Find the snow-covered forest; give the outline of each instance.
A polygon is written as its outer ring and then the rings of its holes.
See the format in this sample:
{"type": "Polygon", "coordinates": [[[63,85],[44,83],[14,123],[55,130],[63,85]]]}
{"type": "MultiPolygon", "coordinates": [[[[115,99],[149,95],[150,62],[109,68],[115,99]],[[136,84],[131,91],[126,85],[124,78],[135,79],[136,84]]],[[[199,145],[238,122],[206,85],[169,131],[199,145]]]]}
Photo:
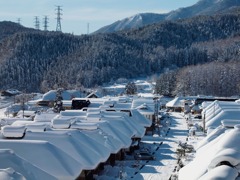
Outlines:
{"type": "Polygon", "coordinates": [[[156,92],[160,94],[169,95],[173,96],[176,95],[204,95],[204,94],[216,96],[230,96],[239,95],[240,87],[240,75],[239,70],[240,66],[240,62],[236,61],[226,62],[218,62],[217,61],[206,64],[186,67],[179,70],[172,71],[161,74],[161,75],[157,81],[156,86],[156,92]]]}
{"type": "MultiPolygon", "coordinates": [[[[27,92],[38,91],[46,91],[60,87],[67,88],[93,87],[110,81],[114,81],[120,78],[133,78],[142,75],[150,75],[178,69],[190,65],[199,65],[191,68],[202,68],[199,64],[217,61],[224,62],[235,61],[239,61],[240,29],[240,13],[239,9],[230,9],[232,10],[215,16],[201,16],[183,20],[173,21],[168,21],[156,24],[130,31],[123,31],[118,33],[75,36],[71,34],[67,34],[52,32],[45,32],[21,28],[17,25],[11,25],[12,28],[16,26],[16,31],[2,31],[0,42],[0,76],[1,80],[0,85],[1,89],[14,88],[27,92]]],[[[178,87],[183,94],[198,94],[205,93],[203,85],[183,93],[183,89],[189,84],[185,84],[184,87],[178,87]]],[[[221,94],[213,92],[211,93],[218,95],[232,94],[226,88],[222,88],[221,94]]],[[[226,87],[227,81],[222,79],[221,86],[226,87]]],[[[6,22],[1,22],[0,26],[6,28],[6,22]]],[[[210,69],[216,65],[211,65],[205,69],[210,69]]],[[[203,82],[195,82],[199,84],[206,84],[203,82]]],[[[184,75],[184,70],[180,70],[184,75]]]]}

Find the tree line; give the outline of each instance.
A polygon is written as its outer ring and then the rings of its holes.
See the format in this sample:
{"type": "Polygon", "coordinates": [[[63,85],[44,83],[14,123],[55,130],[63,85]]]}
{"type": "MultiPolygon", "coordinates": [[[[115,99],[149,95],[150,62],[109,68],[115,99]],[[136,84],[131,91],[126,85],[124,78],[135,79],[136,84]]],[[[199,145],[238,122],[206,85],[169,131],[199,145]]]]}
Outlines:
{"type": "Polygon", "coordinates": [[[155,90],[156,93],[165,95],[170,96],[195,96],[200,95],[225,96],[225,97],[232,96],[239,96],[240,92],[240,74],[239,70],[240,66],[240,62],[238,61],[223,62],[217,61],[200,65],[198,65],[185,67],[180,69],[163,73],[157,80],[155,90]]]}

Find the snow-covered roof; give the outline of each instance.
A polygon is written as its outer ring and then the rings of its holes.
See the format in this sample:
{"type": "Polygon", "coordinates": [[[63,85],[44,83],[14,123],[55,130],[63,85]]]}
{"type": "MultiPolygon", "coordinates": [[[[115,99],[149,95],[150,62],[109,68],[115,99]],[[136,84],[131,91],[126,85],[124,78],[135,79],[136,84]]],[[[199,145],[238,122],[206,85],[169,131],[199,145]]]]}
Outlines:
{"type": "Polygon", "coordinates": [[[184,107],[184,103],[183,103],[185,99],[186,98],[180,97],[175,97],[175,98],[167,103],[166,102],[166,107],[184,107]]]}
{"type": "Polygon", "coordinates": [[[97,98],[101,98],[102,96],[102,94],[101,93],[97,91],[93,91],[93,92],[86,96],[86,98],[91,98],[92,97],[97,98]]]}
{"type": "Polygon", "coordinates": [[[20,110],[17,114],[18,117],[25,115],[23,116],[34,116],[36,112],[37,111],[26,110],[22,111],[24,110],[20,110]]]}
{"type": "Polygon", "coordinates": [[[227,165],[222,165],[220,166],[219,166],[207,172],[206,174],[199,178],[199,180],[227,180],[225,179],[231,180],[229,179],[235,180],[238,176],[239,172],[234,168],[227,165]]]}
{"type": "Polygon", "coordinates": [[[131,99],[127,96],[118,96],[118,102],[121,103],[125,103],[130,102],[131,99]]]}
{"type": "Polygon", "coordinates": [[[16,95],[21,93],[22,92],[16,89],[7,89],[9,90],[5,90],[5,92],[10,93],[8,94],[16,95]]]}
{"type": "Polygon", "coordinates": [[[149,107],[150,107],[151,110],[154,111],[154,106],[155,108],[154,101],[154,100],[150,98],[151,99],[145,98],[136,98],[138,99],[133,99],[132,103],[132,107],[130,108],[135,109],[140,106],[144,104],[145,104],[149,107]]]}
{"type": "Polygon", "coordinates": [[[34,118],[34,121],[37,122],[51,122],[51,121],[54,117],[58,115],[57,113],[51,112],[40,112],[42,113],[37,113],[34,118]]]}
{"type": "Polygon", "coordinates": [[[5,140],[0,140],[0,149],[12,149],[16,154],[32,164],[36,165],[35,166],[51,176],[56,178],[57,179],[74,179],[79,176],[82,170],[83,165],[77,161],[69,155],[60,149],[50,143],[46,141],[28,140],[7,140],[3,139],[5,140]]]}
{"type": "Polygon", "coordinates": [[[1,120],[1,124],[8,125],[10,125],[14,123],[14,122],[27,121],[31,122],[32,120],[32,118],[28,117],[30,118],[26,118],[12,117],[8,117],[6,118],[2,118],[1,120]]]}
{"type": "MultiPolygon", "coordinates": [[[[105,155],[105,159],[102,157],[96,152],[91,148],[85,145],[85,141],[89,141],[91,139],[86,137],[84,141],[80,141],[72,136],[71,135],[75,133],[74,130],[69,131],[63,130],[58,130],[56,131],[46,131],[41,133],[37,132],[27,132],[24,138],[26,140],[44,140],[54,145],[66,153],[77,161],[81,164],[82,164],[82,169],[87,170],[92,170],[96,168],[100,162],[105,161],[109,154],[108,153],[106,157],[105,155]]],[[[83,135],[81,134],[77,133],[79,134],[77,135],[83,135]]]]}
{"type": "Polygon", "coordinates": [[[225,147],[227,148],[222,147],[222,148],[219,152],[214,155],[209,165],[208,164],[208,169],[210,170],[215,168],[215,167],[219,166],[219,163],[226,161],[228,161],[231,165],[235,167],[235,166],[239,165],[240,161],[240,152],[238,150],[231,148],[229,148],[225,147]]]}
{"type": "Polygon", "coordinates": [[[8,106],[5,111],[5,114],[10,113],[17,113],[24,108],[25,110],[26,110],[30,107],[26,104],[25,103],[23,108],[23,105],[21,104],[13,104],[9,106],[8,106]]]}
{"type": "Polygon", "coordinates": [[[120,131],[127,135],[127,137],[131,138],[132,137],[138,132],[130,126],[123,118],[119,117],[105,117],[105,115],[102,119],[102,120],[107,121],[113,126],[118,127],[118,129],[122,130],[120,131]]]}
{"type": "Polygon", "coordinates": [[[152,122],[144,116],[141,114],[140,113],[138,110],[134,109],[131,110],[132,117],[129,118],[133,118],[135,121],[137,123],[143,126],[144,127],[150,127],[152,124],[152,122]]]}
{"type": "MultiPolygon", "coordinates": [[[[125,129],[122,129],[128,132],[129,137],[135,136],[140,138],[144,136],[145,132],[145,127],[150,126],[150,122],[149,122],[142,116],[138,113],[135,111],[133,115],[132,113],[132,117],[131,117],[124,112],[108,111],[100,111],[100,109],[96,108],[88,108],[87,111],[83,111],[71,110],[62,111],[60,114],[56,119],[58,119],[61,117],[75,117],[74,121],[78,122],[79,121],[84,121],[96,123],[102,120],[113,121],[119,120],[119,122],[110,122],[120,125],[121,127],[125,127],[125,129]],[[138,117],[139,119],[136,118],[138,117]]],[[[61,124],[64,126],[68,127],[70,123],[68,122],[65,124],[61,124]]],[[[55,124],[55,120],[52,120],[53,124],[55,124]]],[[[56,121],[56,125],[59,122],[61,121],[56,121]]]]}
{"type": "Polygon", "coordinates": [[[212,102],[210,102],[204,101],[203,103],[202,101],[201,108],[203,109],[207,108],[212,102]]]}
{"type": "Polygon", "coordinates": [[[81,130],[79,131],[75,131],[71,133],[71,137],[72,136],[78,140],[84,142],[85,146],[88,146],[89,150],[91,148],[93,150],[101,156],[101,162],[105,162],[109,156],[111,152],[111,151],[100,142],[97,140],[99,139],[95,138],[99,136],[99,134],[98,130],[81,130]],[[88,135],[91,134],[92,136],[88,135]],[[90,140],[89,138],[90,136],[90,140]]]}
{"type": "Polygon", "coordinates": [[[135,137],[139,137],[140,138],[144,136],[145,132],[145,128],[134,119],[136,118],[130,118],[129,116],[122,112],[112,112],[104,111],[106,112],[102,112],[102,120],[106,120],[106,117],[108,121],[110,121],[121,120],[128,128],[135,137]]]}
{"type": "Polygon", "coordinates": [[[129,136],[121,129],[125,129],[121,126],[120,127],[115,125],[115,124],[113,125],[112,123],[101,121],[103,122],[99,122],[99,129],[115,138],[116,139],[121,142],[122,148],[129,148],[132,142],[130,136],[129,136]]]}
{"type": "Polygon", "coordinates": [[[118,109],[116,110],[120,109],[118,110],[122,109],[121,110],[127,109],[131,109],[132,103],[120,103],[118,102],[114,104],[114,109],[118,109]]]}
{"type": "Polygon", "coordinates": [[[12,168],[10,167],[11,168],[1,169],[0,170],[0,179],[4,180],[8,180],[12,179],[17,180],[22,180],[26,178],[21,174],[17,172],[12,168]]]}
{"type": "Polygon", "coordinates": [[[240,104],[239,104],[235,102],[229,102],[219,101],[215,101],[213,102],[207,107],[203,110],[202,115],[203,117],[205,114],[205,121],[207,122],[208,120],[212,118],[218,114],[223,110],[232,109],[240,109],[240,104]]]}
{"type": "Polygon", "coordinates": [[[52,128],[59,129],[68,129],[70,127],[72,122],[76,120],[73,120],[76,118],[62,117],[60,118],[53,118],[51,122],[51,124],[52,128]]]}
{"type": "Polygon", "coordinates": [[[154,110],[145,103],[143,104],[142,104],[139,106],[135,107],[135,109],[137,109],[141,114],[146,115],[153,115],[154,114],[154,110]]]}
{"type": "MultiPolygon", "coordinates": [[[[44,127],[50,127],[50,123],[52,122],[40,122],[30,121],[26,121],[22,120],[24,121],[14,121],[16,122],[12,123],[12,126],[24,126],[26,127],[30,126],[35,126],[36,128],[39,127],[40,129],[44,127]]],[[[33,128],[35,127],[31,127],[33,128]]]]}
{"type": "Polygon", "coordinates": [[[196,148],[195,148],[196,150],[202,147],[207,144],[213,140],[218,137],[226,131],[226,128],[221,125],[211,131],[207,136],[198,143],[196,148]]]}
{"type": "Polygon", "coordinates": [[[228,119],[235,120],[239,120],[240,115],[240,111],[237,109],[226,109],[228,110],[223,110],[220,112],[215,116],[207,121],[206,122],[206,127],[216,127],[220,125],[221,125],[221,121],[224,120],[228,119]]]}
{"type": "Polygon", "coordinates": [[[26,127],[24,126],[13,126],[7,125],[2,127],[2,131],[1,131],[3,136],[5,137],[16,138],[22,138],[24,136],[26,129],[26,127]]]}
{"type": "Polygon", "coordinates": [[[233,128],[235,125],[240,124],[240,120],[235,120],[230,119],[226,120],[222,120],[221,123],[223,126],[229,128],[233,128]]]}
{"type": "MultiPolygon", "coordinates": [[[[82,95],[80,91],[76,90],[64,90],[64,92],[63,90],[61,94],[64,101],[65,100],[70,100],[76,97],[80,97],[78,98],[82,97],[82,95]]],[[[42,98],[43,101],[54,101],[56,98],[56,92],[58,91],[54,90],[50,90],[50,91],[44,94],[42,98]]]]}
{"type": "Polygon", "coordinates": [[[74,110],[64,110],[66,111],[61,111],[60,114],[62,116],[68,116],[72,117],[81,116],[85,116],[86,118],[86,111],[74,110]]]}
{"type": "MultiPolygon", "coordinates": [[[[215,171],[219,172],[217,168],[220,164],[220,163],[225,161],[230,163],[233,166],[239,171],[240,167],[235,165],[240,165],[240,154],[238,144],[240,144],[240,125],[236,125],[234,128],[220,135],[214,139],[197,150],[196,156],[193,161],[188,164],[181,169],[180,168],[179,175],[179,180],[194,179],[199,179],[200,177],[204,177],[204,174],[208,177],[213,177],[211,176],[216,175],[215,171]],[[210,173],[209,176],[205,174],[209,173],[208,172],[210,173]],[[195,172],[193,173],[188,173],[190,172],[195,172]]],[[[224,169],[223,176],[229,173],[229,170],[224,169]]]]}
{"type": "MultiPolygon", "coordinates": [[[[99,143],[103,146],[109,150],[107,152],[115,154],[119,152],[119,150],[123,148],[123,144],[117,139],[115,138],[110,134],[98,128],[96,129],[92,129],[91,131],[82,129],[81,132],[93,139],[99,143]]],[[[72,128],[81,129],[82,127],[82,123],[75,123],[72,128]]]]}
{"type": "MultiPolygon", "coordinates": [[[[15,153],[12,149],[8,149],[4,148],[5,149],[0,149],[0,157],[1,161],[0,166],[1,171],[0,175],[0,179],[5,179],[2,177],[11,177],[8,179],[14,179],[18,177],[18,174],[15,174],[16,172],[20,174],[25,178],[28,179],[32,179],[36,180],[40,177],[43,179],[47,179],[52,180],[57,178],[49,174],[45,171],[43,170],[39,167],[33,164],[24,158],[15,153]],[[11,167],[11,169],[7,169],[10,167],[11,167]],[[5,172],[7,174],[2,174],[5,172]],[[14,173],[9,173],[12,172],[14,173]]],[[[22,180],[24,179],[20,179],[18,180],[22,180]]]]}

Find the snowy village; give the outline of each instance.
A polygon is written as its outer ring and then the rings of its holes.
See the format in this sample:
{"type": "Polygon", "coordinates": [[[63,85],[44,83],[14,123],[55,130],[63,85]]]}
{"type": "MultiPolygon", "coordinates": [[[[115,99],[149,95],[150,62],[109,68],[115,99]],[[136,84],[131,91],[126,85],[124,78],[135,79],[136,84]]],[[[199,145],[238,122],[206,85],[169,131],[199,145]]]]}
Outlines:
{"type": "MultiPolygon", "coordinates": [[[[84,97],[78,90],[66,90],[62,89],[52,90],[44,94],[38,94],[31,100],[14,103],[15,96],[24,95],[15,89],[2,93],[1,100],[1,111],[0,175],[1,179],[77,179],[81,180],[94,179],[98,180],[129,179],[167,179],[171,180],[176,179],[182,180],[191,179],[238,179],[240,158],[239,147],[240,119],[239,121],[240,107],[239,100],[235,98],[209,97],[203,96],[173,97],[159,96],[152,93],[152,84],[145,81],[138,81],[136,85],[142,92],[134,95],[104,96],[96,90],[84,97]]],[[[125,86],[116,84],[109,92],[118,92],[123,91],[125,86]]]]}
{"type": "Polygon", "coordinates": [[[240,180],[240,4],[240,0],[183,0],[179,1],[153,0],[120,0],[70,0],[43,0],[39,1],[27,0],[0,0],[0,180],[240,180]]]}

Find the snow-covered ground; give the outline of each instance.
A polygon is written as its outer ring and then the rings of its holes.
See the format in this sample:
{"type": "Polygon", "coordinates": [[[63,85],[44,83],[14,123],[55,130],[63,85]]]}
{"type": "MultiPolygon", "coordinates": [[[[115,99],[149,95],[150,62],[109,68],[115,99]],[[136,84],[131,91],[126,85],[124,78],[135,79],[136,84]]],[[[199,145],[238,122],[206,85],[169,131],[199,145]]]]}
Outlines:
{"type": "Polygon", "coordinates": [[[0,119],[6,117],[6,115],[4,114],[6,107],[11,106],[9,105],[13,104],[13,98],[8,98],[0,96],[0,119]]]}
{"type": "Polygon", "coordinates": [[[5,97],[0,96],[0,109],[1,109],[5,108],[11,105],[12,103],[13,105],[13,98],[5,97]]]}

